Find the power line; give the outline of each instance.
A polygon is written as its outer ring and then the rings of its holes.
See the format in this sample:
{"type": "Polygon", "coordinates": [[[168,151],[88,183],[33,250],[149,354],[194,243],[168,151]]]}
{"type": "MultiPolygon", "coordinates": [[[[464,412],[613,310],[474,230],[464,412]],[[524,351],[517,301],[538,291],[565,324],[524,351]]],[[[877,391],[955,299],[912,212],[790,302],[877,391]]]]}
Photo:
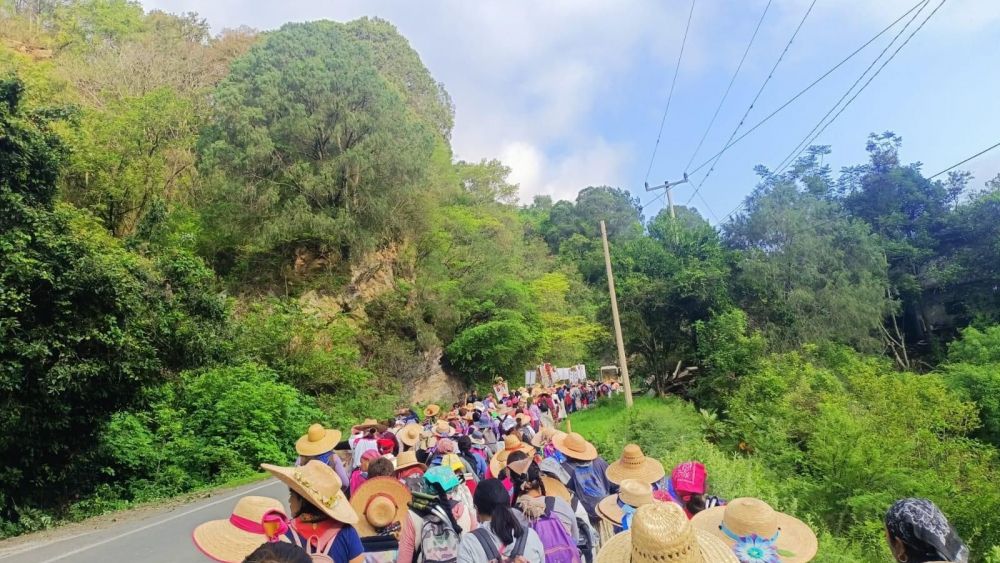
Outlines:
{"type": "Polygon", "coordinates": [[[768,115],[738,137],[726,145],[718,152],[710,157],[689,172],[692,174],[698,172],[722,154],[751,134],[822,81],[839,68],[845,64],[895,26],[920,5],[924,4],[928,0],[920,0],[894,21],[885,27],[875,35],[792,97],[768,115]]]}
{"type": "Polygon", "coordinates": [[[648,183],[650,173],[661,140],[663,128],[667,117],[679,72],[680,65],[682,60],[690,27],[696,0],[692,0],[690,9],[682,41],[682,43],[668,95],[668,97],[664,112],[660,122],[658,134],[656,139],[644,181],[648,183]]]}
{"type": "Polygon", "coordinates": [[[773,0],[768,1],[758,21],[751,37],[734,72],[724,93],[713,115],[689,161],[685,167],[685,171],[688,170],[696,157],[714,124],[729,94],[753,44],[766,15],[771,5],[773,0]]]}
{"type": "Polygon", "coordinates": [[[958,163],[951,166],[927,178],[929,180],[933,179],[954,169],[1000,146],[1000,142],[991,146],[970,157],[967,158],[958,163]]]}
{"type": "MultiPolygon", "coordinates": [[[[799,155],[806,150],[806,148],[828,128],[872,82],[881,72],[898,54],[909,42],[928,22],[939,10],[945,4],[947,0],[942,0],[934,9],[905,39],[868,79],[840,109],[836,114],[819,129],[814,136],[810,139],[808,134],[804,140],[805,145],[787,161],[776,173],[779,173],[787,167],[799,155]]],[[[902,29],[905,30],[912,21],[916,19],[922,9],[922,7],[910,22],[902,29]]],[[[836,105],[831,110],[836,109],[836,105]]],[[[849,89],[847,93],[851,93],[849,89]]],[[[798,145],[795,149],[799,149],[798,145]]],[[[840,101],[836,104],[839,105],[840,101]]]]}
{"type": "MultiPolygon", "coordinates": [[[[751,110],[752,110],[762,94],[765,88],[772,78],[776,70],[784,58],[814,7],[818,0],[812,0],[808,8],[772,68],[743,115],[729,137],[724,146],[728,146],[742,127],[751,110]]],[[[714,157],[715,159],[708,171],[697,186],[685,205],[691,201],[699,191],[713,171],[724,153],[725,148],[714,157]]]]}

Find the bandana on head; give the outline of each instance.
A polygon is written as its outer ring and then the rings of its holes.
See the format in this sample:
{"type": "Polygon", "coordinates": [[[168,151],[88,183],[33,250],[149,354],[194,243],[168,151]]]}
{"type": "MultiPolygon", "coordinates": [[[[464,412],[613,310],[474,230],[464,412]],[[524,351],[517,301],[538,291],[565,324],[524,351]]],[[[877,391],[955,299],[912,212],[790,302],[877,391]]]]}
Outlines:
{"type": "Polygon", "coordinates": [[[693,461],[689,461],[679,464],[673,471],[671,477],[671,481],[675,491],[682,497],[694,494],[704,494],[706,490],[706,471],[704,465],[699,462],[693,461]]]}
{"type": "Polygon", "coordinates": [[[890,508],[886,516],[886,528],[891,536],[899,539],[909,547],[932,559],[938,559],[951,562],[966,563],[970,553],[968,548],[938,508],[930,500],[915,498],[899,500],[890,508]]]}

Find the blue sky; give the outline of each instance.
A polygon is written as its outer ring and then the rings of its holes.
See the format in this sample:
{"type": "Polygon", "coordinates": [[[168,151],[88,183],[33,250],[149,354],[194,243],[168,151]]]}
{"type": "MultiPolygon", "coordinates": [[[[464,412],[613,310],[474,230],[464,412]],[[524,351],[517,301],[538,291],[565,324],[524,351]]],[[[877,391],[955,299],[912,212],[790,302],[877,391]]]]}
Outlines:
{"type": "MultiPolygon", "coordinates": [[[[510,166],[526,203],[537,193],[570,200],[583,186],[607,184],[629,188],[645,203],[655,198],[642,188],[679,50],[691,0],[582,0],[514,1],[300,0],[142,0],[146,8],[199,12],[217,30],[242,25],[271,30],[287,22],[326,19],[346,21],[367,15],[391,20],[410,41],[435,77],[445,84],[456,105],[455,154],[461,159],[499,158],[510,166]]],[[[1000,141],[1000,0],[949,0],[815,143],[833,145],[829,161],[834,168],[862,162],[868,133],[892,130],[903,137],[903,160],[923,162],[925,173],[935,172],[1000,141]]],[[[736,67],[767,0],[696,0],[691,28],[659,151],[652,167],[651,185],[680,177],[736,67]]],[[[724,217],[755,185],[754,165],[776,166],[834,104],[889,41],[900,25],[727,153],[705,184],[693,205],[707,218],[724,217]]],[[[819,0],[747,120],[755,123],[915,4],[914,0],[819,0]]],[[[758,36],[695,165],[721,149],[812,0],[773,0],[758,36]]],[[[999,149],[963,167],[974,173],[977,187],[1000,172],[999,149]]],[[[676,187],[675,203],[685,203],[694,187],[676,187]]],[[[645,207],[646,217],[654,215],[663,205],[662,198],[645,207]]],[[[941,0],[931,0],[907,35],[941,0]]]]}

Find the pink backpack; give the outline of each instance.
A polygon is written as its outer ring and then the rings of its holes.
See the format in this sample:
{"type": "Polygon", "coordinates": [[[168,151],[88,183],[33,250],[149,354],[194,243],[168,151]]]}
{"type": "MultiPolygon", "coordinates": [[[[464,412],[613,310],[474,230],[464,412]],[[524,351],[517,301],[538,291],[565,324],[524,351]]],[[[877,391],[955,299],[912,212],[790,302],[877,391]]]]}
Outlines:
{"type": "Polygon", "coordinates": [[[314,547],[309,538],[303,538],[292,528],[287,535],[291,537],[292,543],[302,548],[311,559],[313,563],[334,563],[334,559],[329,553],[340,530],[339,528],[333,531],[332,535],[328,533],[319,538],[318,544],[314,547]]]}
{"type": "Polygon", "coordinates": [[[536,520],[531,525],[540,538],[544,548],[546,563],[580,563],[581,561],[579,549],[574,538],[571,538],[561,520],[552,514],[555,502],[554,497],[545,497],[545,512],[536,520]]]}

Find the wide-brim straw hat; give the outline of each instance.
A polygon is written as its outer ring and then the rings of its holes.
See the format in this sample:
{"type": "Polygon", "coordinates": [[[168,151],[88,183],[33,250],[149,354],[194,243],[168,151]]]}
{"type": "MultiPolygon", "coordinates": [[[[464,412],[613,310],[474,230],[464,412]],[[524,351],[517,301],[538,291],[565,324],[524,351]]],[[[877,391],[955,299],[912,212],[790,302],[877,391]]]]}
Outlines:
{"type": "Polygon", "coordinates": [[[441,409],[439,405],[435,404],[430,404],[424,409],[423,413],[425,417],[430,417],[435,416],[439,414],[441,409]]]}
{"type": "Polygon", "coordinates": [[[524,413],[520,413],[516,415],[515,414],[515,418],[519,424],[524,425],[529,425],[532,420],[530,415],[524,413]]]}
{"type": "Polygon", "coordinates": [[[428,470],[425,464],[418,461],[416,456],[416,452],[412,450],[406,450],[408,451],[401,452],[396,459],[395,469],[397,472],[401,470],[416,466],[421,467],[424,471],[428,470]]]}
{"type": "Polygon", "coordinates": [[[412,494],[405,486],[393,477],[374,477],[364,482],[355,492],[350,501],[351,506],[358,516],[358,521],[355,527],[361,537],[373,536],[379,533],[379,529],[385,528],[394,522],[400,522],[407,514],[408,504],[412,499],[412,494]]]}
{"type": "Polygon", "coordinates": [[[541,480],[545,489],[546,495],[560,498],[568,503],[572,503],[572,495],[568,489],[559,479],[546,475],[542,475],[541,480]]]}
{"type": "Polygon", "coordinates": [[[306,434],[302,436],[296,441],[295,448],[298,454],[304,456],[317,456],[332,451],[341,440],[342,434],[339,430],[325,428],[323,425],[317,423],[310,426],[306,434]]]}
{"type": "Polygon", "coordinates": [[[503,448],[494,454],[490,460],[490,468],[492,476],[497,477],[502,469],[506,466],[508,456],[515,451],[523,451],[530,457],[534,455],[535,451],[532,446],[523,442],[515,434],[510,434],[503,439],[503,448]]]}
{"type": "Polygon", "coordinates": [[[654,502],[638,508],[633,517],[631,528],[613,536],[600,550],[596,559],[596,563],[619,563],[623,562],[642,563],[739,563],[731,549],[712,534],[693,528],[681,508],[674,503],[654,502]]]}
{"type": "Polygon", "coordinates": [[[777,536],[775,544],[783,563],[804,563],[814,558],[818,550],[818,542],[815,534],[809,526],[792,516],[775,511],[771,506],[761,500],[753,498],[740,498],[730,501],[727,505],[710,508],[695,515],[692,519],[692,525],[698,529],[714,535],[732,549],[737,542],[727,535],[724,529],[739,537],[746,537],[753,534],[766,539],[777,536]]]}
{"type": "Polygon", "coordinates": [[[397,433],[396,436],[404,445],[412,447],[412,446],[416,445],[420,438],[423,429],[422,425],[415,423],[405,424],[397,433]]]}
{"type": "Polygon", "coordinates": [[[649,483],[631,479],[626,479],[621,484],[618,494],[610,495],[599,501],[596,510],[599,516],[616,525],[620,525],[625,513],[618,504],[619,499],[626,504],[637,508],[654,502],[653,489],[649,483]]]}
{"type": "Polygon", "coordinates": [[[451,436],[455,434],[455,429],[447,422],[443,420],[439,420],[432,428],[432,433],[437,437],[442,437],[451,436]]]}
{"type": "Polygon", "coordinates": [[[268,538],[264,531],[262,522],[265,514],[275,512],[287,517],[285,509],[281,502],[273,498],[256,496],[247,496],[239,499],[231,514],[230,518],[210,521],[202,524],[195,528],[192,534],[193,543],[200,551],[213,560],[228,563],[240,563],[261,545],[268,542],[268,538]],[[253,532],[246,529],[260,525],[260,532],[253,532]],[[236,520],[244,527],[236,527],[236,520]]]}
{"type": "Polygon", "coordinates": [[[609,465],[606,471],[606,476],[611,482],[619,484],[626,479],[635,479],[647,483],[656,483],[665,477],[665,470],[661,462],[644,454],[639,446],[635,444],[629,444],[624,447],[622,455],[619,459],[609,465]]]}
{"type": "Polygon", "coordinates": [[[352,431],[360,431],[369,430],[374,428],[380,431],[385,431],[386,427],[375,419],[367,418],[363,420],[363,422],[359,424],[352,427],[352,431]]]}
{"type": "Polygon", "coordinates": [[[553,438],[552,441],[555,447],[561,452],[568,457],[577,460],[588,461],[596,459],[598,455],[596,448],[578,433],[571,432],[563,436],[553,438]]]}
{"type": "Polygon", "coordinates": [[[543,427],[539,432],[535,434],[530,441],[532,445],[539,448],[543,447],[551,441],[557,436],[564,437],[566,433],[551,427],[543,427]]]}
{"type": "Polygon", "coordinates": [[[358,518],[341,489],[343,484],[332,467],[318,460],[313,460],[303,466],[297,467],[282,467],[269,464],[261,464],[262,469],[269,472],[310,503],[335,520],[344,523],[353,525],[357,523],[358,518]]]}

